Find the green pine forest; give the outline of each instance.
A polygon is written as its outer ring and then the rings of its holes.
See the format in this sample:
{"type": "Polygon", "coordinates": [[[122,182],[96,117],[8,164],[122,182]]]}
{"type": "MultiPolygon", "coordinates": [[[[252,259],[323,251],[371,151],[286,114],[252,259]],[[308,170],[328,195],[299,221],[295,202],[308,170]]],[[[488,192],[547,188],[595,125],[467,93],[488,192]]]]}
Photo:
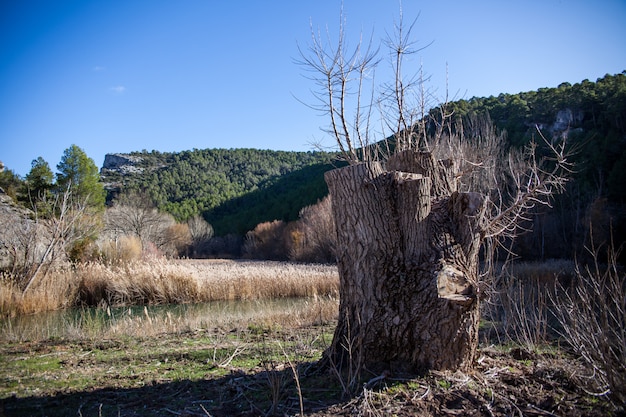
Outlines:
{"type": "Polygon", "coordinates": [[[170,213],[179,221],[184,221],[196,214],[200,214],[213,226],[216,237],[231,234],[243,235],[261,222],[275,220],[292,221],[297,219],[300,209],[308,205],[314,204],[328,193],[323,177],[324,172],[337,166],[336,154],[323,152],[292,152],[250,149],[196,149],[177,153],[143,152],[130,154],[134,157],[140,157],[141,161],[137,166],[145,169],[141,174],[123,175],[116,171],[102,170],[102,178],[110,190],[109,199],[121,190],[135,190],[147,192],[157,207],[170,213]]]}
{"type": "Polygon", "coordinates": [[[499,132],[505,131],[509,147],[520,147],[533,140],[542,145],[537,129],[550,141],[556,136],[566,135],[568,144],[575,152],[572,158],[575,165],[566,192],[555,197],[552,209],[539,208],[533,219],[533,232],[520,237],[515,251],[526,259],[537,258],[561,258],[582,257],[588,254],[588,249],[596,249],[612,240],[616,250],[626,239],[626,70],[619,74],[607,75],[593,82],[586,80],[575,84],[563,83],[554,88],[542,88],[536,91],[461,100],[451,103],[448,112],[452,111],[456,124],[462,120],[464,126],[470,125],[478,116],[487,114],[499,132]]]}

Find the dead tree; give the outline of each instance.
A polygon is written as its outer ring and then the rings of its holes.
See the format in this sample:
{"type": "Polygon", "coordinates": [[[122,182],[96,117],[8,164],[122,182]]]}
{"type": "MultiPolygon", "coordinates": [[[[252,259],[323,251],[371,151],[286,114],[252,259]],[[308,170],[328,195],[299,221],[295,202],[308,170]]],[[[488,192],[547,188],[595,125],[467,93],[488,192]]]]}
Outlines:
{"type": "MultiPolygon", "coordinates": [[[[453,158],[437,159],[426,144],[442,143],[447,118],[445,102],[442,106],[435,137],[426,138],[425,120],[413,120],[411,115],[426,115],[424,108],[406,108],[412,103],[425,106],[423,77],[404,78],[401,72],[403,58],[415,51],[410,40],[410,31],[403,31],[401,22],[396,26],[395,39],[388,39],[395,79],[383,89],[381,96],[366,103],[365,97],[377,97],[367,87],[367,78],[379,61],[375,48],[358,46],[350,53],[346,49],[342,23],[336,48],[313,32],[313,42],[308,52],[301,51],[303,65],[311,72],[318,87],[312,107],[330,116],[330,126],[327,130],[334,138],[349,165],[329,172],[325,176],[331,197],[337,230],[337,251],[340,280],[340,303],[338,324],[325,358],[337,369],[348,373],[348,384],[354,384],[363,369],[376,371],[387,370],[468,369],[473,365],[478,345],[479,306],[482,295],[478,264],[481,246],[485,240],[513,234],[524,213],[538,203],[546,203],[564,184],[563,171],[566,161],[563,149],[552,148],[556,156],[550,168],[536,159],[533,146],[520,158],[511,157],[502,165],[510,169],[508,193],[502,186],[491,193],[475,192],[458,186],[464,175],[461,165],[467,165],[462,154],[453,152],[453,158]],[[391,142],[371,142],[371,121],[375,114],[384,121],[382,126],[396,126],[391,142]],[[345,104],[353,102],[352,112],[345,104]]],[[[454,141],[448,136],[447,147],[454,141]]],[[[481,167],[480,160],[471,166],[481,167]]]]}

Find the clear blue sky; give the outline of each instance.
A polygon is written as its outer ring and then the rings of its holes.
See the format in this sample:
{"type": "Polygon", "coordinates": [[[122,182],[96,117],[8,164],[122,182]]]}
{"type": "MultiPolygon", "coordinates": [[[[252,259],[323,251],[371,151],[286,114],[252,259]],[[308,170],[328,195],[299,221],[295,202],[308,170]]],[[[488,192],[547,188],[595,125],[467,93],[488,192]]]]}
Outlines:
{"type": "MultiPolygon", "coordinates": [[[[105,154],[141,150],[178,151],[190,149],[248,147],[281,150],[314,150],[313,142],[334,143],[319,130],[327,121],[294,98],[310,101],[311,82],[303,77],[303,69],[294,63],[300,45],[306,47],[310,38],[310,24],[337,30],[341,0],[222,1],[218,0],[4,0],[0,6],[0,161],[23,176],[29,172],[31,161],[41,155],[54,171],[65,149],[76,143],[101,167],[105,154]]],[[[405,22],[420,14],[413,36],[423,45],[433,44],[412,58],[411,69],[417,70],[420,62],[431,77],[430,88],[444,95],[447,63],[449,91],[459,99],[519,92],[595,79],[626,70],[626,0],[468,0],[403,1],[405,22]]],[[[353,45],[361,29],[379,40],[398,18],[399,0],[343,0],[349,40],[353,45]]]]}

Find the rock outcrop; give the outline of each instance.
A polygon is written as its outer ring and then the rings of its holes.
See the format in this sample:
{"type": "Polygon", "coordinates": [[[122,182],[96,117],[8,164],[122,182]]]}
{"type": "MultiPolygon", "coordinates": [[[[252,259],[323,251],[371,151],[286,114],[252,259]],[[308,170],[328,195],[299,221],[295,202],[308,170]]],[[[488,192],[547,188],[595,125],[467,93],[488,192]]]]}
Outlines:
{"type": "Polygon", "coordinates": [[[103,165],[102,171],[107,170],[117,172],[123,175],[139,173],[143,173],[144,167],[136,166],[143,161],[143,158],[127,154],[115,153],[117,154],[106,154],[103,165]]]}

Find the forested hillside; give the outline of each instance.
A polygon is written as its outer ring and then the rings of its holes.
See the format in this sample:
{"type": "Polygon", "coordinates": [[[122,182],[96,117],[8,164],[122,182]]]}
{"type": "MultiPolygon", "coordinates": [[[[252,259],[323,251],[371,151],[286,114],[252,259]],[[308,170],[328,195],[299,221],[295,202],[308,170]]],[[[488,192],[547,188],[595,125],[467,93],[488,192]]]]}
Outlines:
{"type": "Polygon", "coordinates": [[[567,135],[572,144],[578,144],[582,147],[578,155],[579,173],[576,177],[577,184],[585,190],[604,191],[606,196],[617,202],[625,202],[623,192],[626,185],[626,94],[626,71],[616,75],[608,75],[594,82],[587,80],[575,84],[563,83],[555,88],[544,88],[534,91],[516,94],[501,94],[497,97],[475,98],[453,102],[451,108],[457,120],[463,119],[467,120],[469,116],[487,112],[497,128],[506,130],[509,141],[512,146],[519,146],[528,142],[533,136],[537,136],[536,125],[551,139],[554,135],[567,135]]]}
{"type": "MultiPolygon", "coordinates": [[[[534,214],[534,231],[521,237],[515,250],[526,258],[569,257],[581,253],[593,234],[595,243],[607,242],[612,229],[616,241],[623,241],[626,232],[626,72],[614,75],[608,75],[594,82],[587,80],[574,84],[565,83],[553,88],[542,88],[536,91],[462,100],[449,103],[446,111],[453,114],[452,131],[462,129],[467,133],[475,128],[474,124],[488,116],[498,132],[506,131],[507,146],[520,147],[534,138],[541,144],[537,127],[549,141],[566,136],[570,145],[577,150],[574,157],[575,169],[565,194],[557,197],[551,210],[543,207],[534,214]]],[[[322,174],[336,165],[336,154],[320,152],[301,153],[247,149],[205,149],[176,153],[138,152],[127,155],[109,155],[102,170],[102,177],[112,195],[120,189],[146,190],[158,207],[172,214],[180,221],[199,213],[214,226],[216,237],[232,233],[243,235],[259,223],[276,219],[287,221],[295,220],[301,207],[314,203],[328,192],[322,174]]],[[[440,108],[431,110],[434,120],[440,108]]]]}
{"type": "Polygon", "coordinates": [[[300,208],[314,203],[328,193],[323,177],[324,172],[333,168],[334,154],[322,152],[291,152],[249,149],[196,149],[179,153],[137,152],[126,155],[107,155],[102,172],[102,179],[107,185],[111,197],[122,190],[145,190],[157,206],[173,215],[178,221],[184,221],[196,214],[202,214],[212,225],[217,236],[233,233],[241,235],[255,227],[258,223],[278,219],[288,221],[297,219],[300,208]]]}
{"type": "Polygon", "coordinates": [[[556,198],[553,211],[544,209],[536,213],[534,232],[522,237],[518,251],[527,256],[554,257],[570,257],[576,252],[580,254],[584,245],[589,245],[592,235],[595,244],[607,242],[612,231],[616,244],[624,242],[626,233],[626,72],[614,75],[608,75],[593,82],[586,80],[575,84],[563,83],[554,88],[542,88],[536,91],[461,100],[450,103],[447,112],[453,112],[453,129],[471,130],[479,117],[487,114],[498,130],[506,132],[509,146],[522,146],[534,138],[541,146],[542,142],[537,127],[548,141],[566,137],[570,147],[576,150],[573,160],[575,167],[566,193],[556,198]]]}

